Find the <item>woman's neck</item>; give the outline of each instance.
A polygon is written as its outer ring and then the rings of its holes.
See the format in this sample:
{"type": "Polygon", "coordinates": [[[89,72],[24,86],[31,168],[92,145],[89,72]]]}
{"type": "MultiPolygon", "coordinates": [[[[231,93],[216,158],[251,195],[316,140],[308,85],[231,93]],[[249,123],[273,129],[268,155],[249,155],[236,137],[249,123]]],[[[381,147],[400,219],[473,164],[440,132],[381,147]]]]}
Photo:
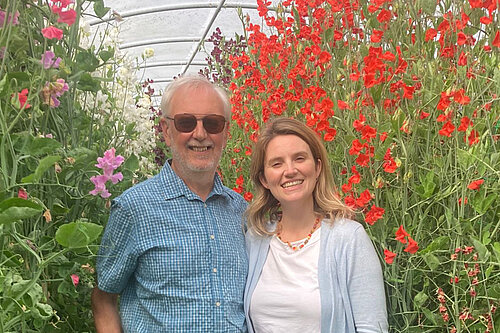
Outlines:
{"type": "Polygon", "coordinates": [[[322,219],[319,215],[315,213],[313,209],[313,204],[308,208],[302,207],[295,207],[287,209],[287,207],[282,207],[282,216],[279,225],[280,230],[280,234],[282,238],[292,242],[298,240],[305,238],[311,231],[313,227],[317,221],[317,219],[322,219]]]}

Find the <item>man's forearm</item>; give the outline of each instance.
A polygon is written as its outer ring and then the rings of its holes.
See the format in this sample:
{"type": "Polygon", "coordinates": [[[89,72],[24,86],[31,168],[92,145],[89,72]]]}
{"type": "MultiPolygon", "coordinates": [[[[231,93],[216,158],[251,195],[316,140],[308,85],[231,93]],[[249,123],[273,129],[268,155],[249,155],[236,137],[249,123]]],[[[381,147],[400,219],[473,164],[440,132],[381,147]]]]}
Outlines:
{"type": "Polygon", "coordinates": [[[92,302],[92,308],[96,329],[98,333],[121,333],[122,331],[121,323],[117,305],[118,295],[109,293],[102,291],[96,287],[93,289],[91,298],[92,302]]]}

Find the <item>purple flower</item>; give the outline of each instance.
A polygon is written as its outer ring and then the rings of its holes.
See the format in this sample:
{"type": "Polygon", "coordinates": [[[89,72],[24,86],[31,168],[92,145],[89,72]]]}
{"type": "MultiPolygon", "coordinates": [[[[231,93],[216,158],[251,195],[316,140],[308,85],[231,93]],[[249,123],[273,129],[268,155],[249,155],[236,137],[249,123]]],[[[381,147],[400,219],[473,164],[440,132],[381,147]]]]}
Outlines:
{"type": "Polygon", "coordinates": [[[117,169],[124,161],[124,159],[122,155],[115,156],[116,151],[114,147],[105,152],[103,157],[98,157],[96,167],[100,168],[104,171],[102,175],[94,176],[90,178],[91,181],[95,186],[94,190],[90,191],[89,194],[94,195],[99,195],[103,198],[107,198],[111,195],[106,188],[106,182],[110,181],[115,184],[123,179],[122,173],[120,172],[113,174],[113,171],[117,169]]]}
{"type": "Polygon", "coordinates": [[[54,68],[58,68],[62,58],[58,57],[54,60],[55,54],[51,51],[49,50],[42,54],[41,62],[44,68],[47,69],[54,68]]]}
{"type": "MultiPolygon", "coordinates": [[[[8,17],[7,22],[9,25],[9,23],[13,25],[18,25],[19,23],[18,19],[19,15],[19,11],[15,11],[17,12],[13,15],[9,14],[8,17]]],[[[0,27],[3,27],[5,22],[6,16],[6,12],[2,10],[0,10],[0,27]]]]}
{"type": "Polygon", "coordinates": [[[56,82],[50,82],[52,83],[47,82],[42,90],[43,102],[51,107],[57,107],[60,105],[60,101],[58,99],[63,93],[69,90],[69,85],[61,78],[56,80],[56,82]]]}

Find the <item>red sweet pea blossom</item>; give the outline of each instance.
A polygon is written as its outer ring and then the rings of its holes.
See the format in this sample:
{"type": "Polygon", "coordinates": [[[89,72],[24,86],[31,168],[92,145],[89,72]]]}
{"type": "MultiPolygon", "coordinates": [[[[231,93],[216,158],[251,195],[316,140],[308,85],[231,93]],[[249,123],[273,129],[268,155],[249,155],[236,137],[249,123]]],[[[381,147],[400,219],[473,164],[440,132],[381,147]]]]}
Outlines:
{"type": "Polygon", "coordinates": [[[363,207],[369,203],[372,199],[372,195],[367,188],[366,190],[361,193],[358,199],[356,199],[356,205],[359,207],[363,207]]]}
{"type": "Polygon", "coordinates": [[[433,40],[437,35],[437,30],[432,28],[430,28],[426,31],[425,36],[425,41],[433,40]]]}
{"type": "Polygon", "coordinates": [[[76,11],[72,9],[70,9],[66,11],[62,11],[59,13],[59,17],[57,21],[57,22],[61,23],[65,23],[69,25],[70,26],[75,23],[76,17],[76,11]]]}
{"type": "Polygon", "coordinates": [[[370,210],[365,216],[365,222],[371,225],[372,225],[378,220],[382,218],[385,211],[383,208],[372,205],[371,209],[370,210]]]}
{"type": "Polygon", "coordinates": [[[421,120],[422,120],[430,116],[430,113],[424,112],[426,111],[421,111],[420,114],[420,116],[419,116],[421,120]]]}
{"type": "Polygon", "coordinates": [[[455,126],[449,121],[447,122],[446,122],[438,133],[443,136],[451,137],[451,135],[455,129],[455,126]]]}
{"type": "Polygon", "coordinates": [[[469,126],[473,126],[473,122],[466,116],[465,116],[461,118],[461,123],[458,128],[457,131],[465,132],[469,126]]]}
{"type": "Polygon", "coordinates": [[[459,89],[461,90],[456,91],[453,96],[455,101],[456,102],[463,105],[466,105],[470,103],[470,98],[464,94],[464,89],[459,89]]]}
{"type": "Polygon", "coordinates": [[[407,243],[406,239],[409,235],[404,229],[402,225],[401,224],[399,228],[396,232],[396,240],[397,240],[403,244],[405,244],[407,243]]]}
{"type": "Polygon", "coordinates": [[[380,30],[373,29],[372,34],[370,38],[371,42],[374,43],[379,43],[383,37],[384,31],[380,30]]]}
{"type": "Polygon", "coordinates": [[[328,141],[332,141],[335,137],[337,132],[334,128],[328,128],[324,136],[324,140],[328,142],[328,141]]]}
{"type": "Polygon", "coordinates": [[[500,48],[500,31],[497,31],[495,35],[494,39],[492,43],[492,45],[498,48],[500,48]]]}
{"type": "Polygon", "coordinates": [[[52,26],[50,26],[41,30],[42,32],[42,34],[45,38],[50,39],[56,38],[57,40],[61,40],[63,36],[63,32],[62,30],[52,26]]]}
{"type": "Polygon", "coordinates": [[[28,194],[24,188],[19,188],[18,193],[18,198],[20,198],[26,200],[28,196],[28,194]]]}
{"type": "Polygon", "coordinates": [[[375,138],[377,133],[376,129],[368,125],[366,125],[362,128],[361,133],[362,131],[362,137],[360,137],[364,140],[371,141],[371,139],[375,138]]]}
{"type": "Polygon", "coordinates": [[[464,141],[466,141],[467,140],[469,145],[471,146],[475,144],[479,143],[479,135],[478,131],[474,130],[472,130],[468,137],[464,136],[464,141]]]}
{"type": "Polygon", "coordinates": [[[250,192],[245,192],[244,196],[243,196],[246,201],[250,202],[253,198],[253,194],[250,192]]]}
{"type": "Polygon", "coordinates": [[[466,66],[467,64],[467,57],[465,53],[464,52],[461,52],[460,56],[459,54],[459,58],[457,64],[460,66],[466,66]]]}
{"type": "Polygon", "coordinates": [[[72,282],[75,287],[79,284],[79,280],[80,280],[79,276],[75,274],[72,274],[71,277],[72,282]]]}
{"type": "Polygon", "coordinates": [[[23,108],[27,109],[31,107],[31,105],[27,103],[28,95],[28,89],[24,88],[19,94],[18,92],[18,98],[20,105],[21,108],[23,108]]]}
{"type": "Polygon", "coordinates": [[[409,236],[408,237],[408,244],[404,251],[409,253],[412,254],[416,253],[417,252],[419,248],[418,243],[409,236]]]}
{"type": "Polygon", "coordinates": [[[467,187],[468,189],[475,190],[479,190],[481,186],[484,182],[484,180],[482,179],[478,179],[480,180],[472,181],[467,187]]]}
{"type": "Polygon", "coordinates": [[[338,107],[340,110],[349,109],[349,105],[345,102],[341,100],[337,100],[338,107]]]}
{"type": "Polygon", "coordinates": [[[391,264],[393,263],[395,256],[396,258],[396,253],[394,253],[388,250],[389,249],[384,249],[384,254],[385,258],[384,259],[387,264],[391,264]]]}
{"type": "Polygon", "coordinates": [[[382,9],[378,15],[377,18],[377,20],[381,23],[389,21],[391,19],[392,15],[390,11],[385,9],[382,9]]]}

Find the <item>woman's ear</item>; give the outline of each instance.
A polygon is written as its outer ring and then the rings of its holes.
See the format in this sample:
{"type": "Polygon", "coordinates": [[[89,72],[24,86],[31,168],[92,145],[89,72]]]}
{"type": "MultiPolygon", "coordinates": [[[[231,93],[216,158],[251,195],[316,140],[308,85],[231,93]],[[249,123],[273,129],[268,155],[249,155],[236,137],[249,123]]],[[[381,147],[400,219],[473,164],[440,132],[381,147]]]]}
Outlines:
{"type": "Polygon", "coordinates": [[[260,182],[264,188],[269,189],[267,182],[263,174],[261,173],[260,172],[259,178],[260,182]]]}
{"type": "Polygon", "coordinates": [[[321,159],[318,158],[317,160],[316,167],[316,179],[318,178],[321,172],[322,167],[322,163],[321,159]]]}

